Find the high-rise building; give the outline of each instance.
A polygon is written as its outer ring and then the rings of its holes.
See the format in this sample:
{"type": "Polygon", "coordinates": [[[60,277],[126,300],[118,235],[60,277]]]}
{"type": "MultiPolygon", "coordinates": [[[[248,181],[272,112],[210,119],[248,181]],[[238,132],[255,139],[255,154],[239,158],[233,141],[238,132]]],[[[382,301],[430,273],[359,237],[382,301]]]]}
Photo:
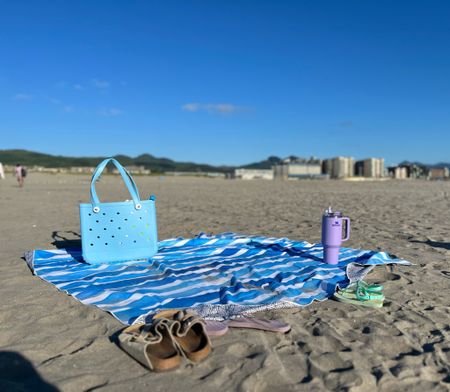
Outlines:
{"type": "Polygon", "coordinates": [[[335,158],[324,160],[322,167],[324,174],[328,174],[332,178],[336,178],[334,179],[353,177],[354,175],[354,158],[350,157],[335,157],[335,158]]]}
{"type": "Polygon", "coordinates": [[[426,167],[417,165],[418,164],[410,163],[404,163],[399,166],[405,168],[407,172],[407,177],[410,178],[426,178],[428,174],[428,171],[426,167]]]}
{"type": "Polygon", "coordinates": [[[404,167],[395,166],[393,167],[389,167],[388,170],[389,176],[395,179],[406,179],[408,178],[408,174],[406,168],[404,167]]]}
{"type": "Polygon", "coordinates": [[[355,175],[368,178],[380,178],[385,177],[384,158],[368,158],[368,159],[357,161],[355,165],[355,175]]]}

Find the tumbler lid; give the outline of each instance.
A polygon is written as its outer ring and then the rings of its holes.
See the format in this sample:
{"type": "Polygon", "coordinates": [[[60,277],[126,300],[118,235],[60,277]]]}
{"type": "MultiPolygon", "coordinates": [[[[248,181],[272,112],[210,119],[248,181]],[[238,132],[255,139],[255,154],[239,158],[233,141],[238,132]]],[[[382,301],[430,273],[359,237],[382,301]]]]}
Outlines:
{"type": "Polygon", "coordinates": [[[332,211],[332,209],[330,205],[326,211],[325,209],[324,216],[333,217],[342,217],[342,213],[337,211],[332,211]]]}

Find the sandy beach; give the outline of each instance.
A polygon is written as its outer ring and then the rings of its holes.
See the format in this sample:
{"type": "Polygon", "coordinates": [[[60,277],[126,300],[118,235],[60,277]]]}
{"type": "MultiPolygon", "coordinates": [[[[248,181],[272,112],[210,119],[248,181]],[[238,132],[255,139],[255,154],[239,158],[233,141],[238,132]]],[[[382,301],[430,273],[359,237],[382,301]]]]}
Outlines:
{"type": "MultiPolygon", "coordinates": [[[[21,256],[26,250],[54,248],[61,236],[76,239],[79,232],[78,203],[89,201],[90,176],[72,175],[50,175],[30,173],[22,190],[11,176],[0,182],[0,240],[1,248],[0,277],[0,391],[31,390],[33,384],[65,391],[149,391],[217,390],[226,391],[311,391],[334,390],[369,391],[449,391],[450,382],[450,182],[403,181],[361,182],[329,181],[237,181],[216,179],[160,177],[135,177],[142,196],[156,195],[160,239],[182,236],[191,237],[201,232],[218,233],[229,231],[319,242],[322,210],[331,205],[349,215],[352,220],[352,234],[348,246],[365,249],[382,250],[412,262],[414,266],[378,267],[367,277],[369,281],[383,282],[387,301],[381,310],[358,307],[329,300],[303,308],[265,313],[264,317],[281,319],[292,324],[292,331],[286,335],[234,329],[224,336],[213,340],[214,353],[204,362],[194,367],[186,364],[176,371],[166,374],[156,374],[148,371],[121,351],[109,338],[124,327],[110,315],[94,307],[83,305],[32,274],[21,256]],[[23,371],[11,371],[11,359],[23,361],[23,371]]],[[[97,187],[102,200],[109,201],[125,199],[128,195],[117,177],[105,176],[97,187]]]]}

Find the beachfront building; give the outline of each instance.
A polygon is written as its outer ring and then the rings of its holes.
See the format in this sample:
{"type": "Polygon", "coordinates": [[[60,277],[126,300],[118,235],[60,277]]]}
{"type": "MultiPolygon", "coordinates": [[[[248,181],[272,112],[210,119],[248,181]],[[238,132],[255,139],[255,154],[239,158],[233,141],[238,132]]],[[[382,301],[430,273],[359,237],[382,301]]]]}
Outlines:
{"type": "Polygon", "coordinates": [[[434,180],[440,180],[449,179],[449,168],[447,167],[434,167],[436,168],[431,168],[429,172],[428,178],[434,180]]]}
{"type": "Polygon", "coordinates": [[[168,176],[181,177],[198,177],[219,178],[224,178],[226,177],[226,173],[218,172],[212,172],[190,171],[165,171],[164,174],[168,176]]]}
{"type": "Polygon", "coordinates": [[[239,169],[235,169],[234,174],[234,178],[246,180],[261,179],[269,180],[273,180],[274,176],[274,174],[273,170],[265,169],[245,169],[241,168],[239,169]]]}
{"type": "Polygon", "coordinates": [[[322,172],[327,175],[331,178],[336,179],[348,178],[354,176],[354,170],[355,162],[353,157],[334,157],[336,158],[327,159],[323,161],[322,166],[322,172]]]}
{"type": "Polygon", "coordinates": [[[69,172],[73,174],[91,174],[94,172],[95,168],[93,167],[70,167],[69,172]]]}
{"type": "Polygon", "coordinates": [[[369,178],[380,178],[385,177],[384,160],[383,158],[370,158],[363,160],[355,162],[355,175],[357,176],[369,178]]]}
{"type": "Polygon", "coordinates": [[[388,176],[394,179],[407,179],[408,177],[406,168],[404,167],[394,166],[396,167],[389,167],[388,170],[388,176]]]}
{"type": "Polygon", "coordinates": [[[315,158],[305,159],[295,157],[291,157],[284,160],[279,164],[273,166],[273,170],[274,178],[281,179],[292,179],[315,178],[327,178],[322,173],[321,161],[315,158]]]}
{"type": "MultiPolygon", "coordinates": [[[[131,174],[143,175],[147,175],[151,174],[151,170],[150,169],[146,169],[144,165],[136,166],[138,165],[130,165],[125,167],[127,171],[131,174]]],[[[111,169],[111,173],[115,174],[119,174],[119,173],[118,169],[114,167],[114,168],[111,169]]]]}
{"type": "Polygon", "coordinates": [[[404,163],[399,165],[401,167],[405,168],[407,172],[407,177],[415,179],[420,178],[427,178],[428,172],[427,168],[423,166],[418,165],[414,163],[404,163]]]}
{"type": "Polygon", "coordinates": [[[36,166],[32,166],[34,167],[30,167],[28,171],[31,172],[49,173],[52,174],[65,174],[70,173],[70,168],[64,167],[56,168],[48,167],[36,166]]]}

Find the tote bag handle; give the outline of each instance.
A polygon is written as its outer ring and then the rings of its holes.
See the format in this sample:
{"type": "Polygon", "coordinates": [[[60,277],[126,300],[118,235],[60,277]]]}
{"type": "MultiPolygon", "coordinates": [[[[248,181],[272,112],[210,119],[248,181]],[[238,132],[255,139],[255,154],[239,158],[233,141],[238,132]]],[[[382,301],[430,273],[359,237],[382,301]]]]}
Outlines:
{"type": "Polygon", "coordinates": [[[100,212],[100,202],[95,189],[95,184],[98,179],[109,162],[111,162],[115,165],[119,172],[132,198],[135,208],[139,210],[141,206],[139,194],[135,183],[131,176],[128,172],[116,159],[112,158],[107,158],[100,163],[93,174],[91,181],[90,193],[91,195],[91,203],[93,207],[93,212],[96,213],[100,212]]]}

